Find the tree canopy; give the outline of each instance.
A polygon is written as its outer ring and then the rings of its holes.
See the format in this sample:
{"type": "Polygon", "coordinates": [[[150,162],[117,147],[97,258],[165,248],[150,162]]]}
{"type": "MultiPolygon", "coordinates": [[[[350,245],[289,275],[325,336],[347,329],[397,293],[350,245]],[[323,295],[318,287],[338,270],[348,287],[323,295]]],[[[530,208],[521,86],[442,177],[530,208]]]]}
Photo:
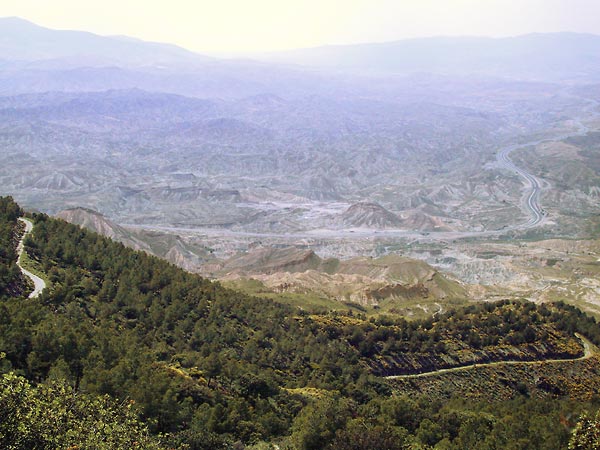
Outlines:
{"type": "Polygon", "coordinates": [[[516,400],[492,403],[452,400],[434,403],[424,397],[407,398],[379,375],[420,372],[449,365],[460,366],[476,357],[483,361],[523,355],[522,359],[581,356],[583,347],[573,335],[577,331],[600,344],[600,333],[594,319],[565,304],[538,305],[509,301],[471,306],[420,321],[336,313],[310,315],[299,309],[240,294],[142,252],[134,251],[106,238],[42,214],[34,215],[35,228],[25,242],[27,253],[50,280],[50,287],[38,299],[26,299],[19,273],[12,270],[20,228],[16,219],[23,212],[9,197],[0,201],[1,248],[0,349],[6,356],[1,361],[3,418],[0,439],[13,440],[15,448],[88,448],[98,441],[107,448],[166,448],[213,449],[277,443],[278,447],[305,449],[328,448],[344,449],[373,448],[504,448],[518,442],[521,448],[565,448],[570,428],[551,425],[596,404],[576,404],[560,398],[541,400],[516,393],[516,400]],[[52,436],[48,432],[53,422],[62,424],[52,436]],[[44,408],[51,412],[47,418],[39,414],[44,408]]]}

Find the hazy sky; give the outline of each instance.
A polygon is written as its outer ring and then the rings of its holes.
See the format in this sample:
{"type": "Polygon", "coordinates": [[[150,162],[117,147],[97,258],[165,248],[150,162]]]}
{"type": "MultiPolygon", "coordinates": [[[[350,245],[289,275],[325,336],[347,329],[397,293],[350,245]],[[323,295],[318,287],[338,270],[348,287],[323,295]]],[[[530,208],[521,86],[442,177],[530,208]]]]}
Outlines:
{"type": "Polygon", "coordinates": [[[600,0],[209,0],[0,0],[0,16],[18,16],[50,28],[85,30],[105,35],[122,34],[149,40],[174,43],[199,52],[225,52],[264,51],[333,44],[385,41],[414,37],[448,35],[505,36],[533,32],[562,31],[574,31],[600,34],[600,0]]]}

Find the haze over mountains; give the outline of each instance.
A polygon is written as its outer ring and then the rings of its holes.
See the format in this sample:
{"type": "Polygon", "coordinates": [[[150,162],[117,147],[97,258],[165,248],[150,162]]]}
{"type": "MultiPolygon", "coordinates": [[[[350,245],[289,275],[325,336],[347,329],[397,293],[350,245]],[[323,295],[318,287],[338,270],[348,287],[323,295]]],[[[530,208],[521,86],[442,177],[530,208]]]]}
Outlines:
{"type": "Polygon", "coordinates": [[[106,37],[87,32],[64,30],[51,30],[16,17],[0,18],[0,59],[7,61],[36,62],[40,64],[47,63],[49,67],[72,66],[102,66],[115,65],[129,67],[151,67],[188,65],[211,59],[170,44],[151,43],[123,36],[106,37]]]}
{"type": "MultiPolygon", "coordinates": [[[[0,93],[11,96],[0,99],[7,153],[24,151],[19,143],[27,139],[27,151],[35,160],[46,159],[40,171],[32,160],[29,187],[50,192],[65,191],[79,204],[96,189],[106,190],[88,205],[119,219],[144,220],[161,212],[138,211],[140,204],[180,201],[201,202],[190,209],[201,211],[211,199],[224,196],[241,204],[231,219],[211,212],[212,222],[200,212],[199,221],[193,217],[174,218],[166,223],[226,224],[272,215],[272,211],[245,205],[261,195],[281,201],[345,200],[340,212],[355,202],[371,198],[396,211],[427,205],[429,213],[440,214],[440,202],[431,196],[455,197],[458,203],[473,195],[498,201],[508,195],[506,187],[477,186],[483,163],[491,157],[495,143],[507,141],[511,136],[546,129],[573,99],[556,95],[556,86],[484,79],[471,80],[421,75],[350,75],[246,61],[212,60],[174,47],[83,33],[47,30],[16,18],[0,20],[1,52],[0,93]],[[429,186],[428,177],[471,168],[476,186],[429,186]],[[134,176],[136,185],[146,184],[141,192],[116,193],[120,201],[105,201],[119,185],[130,185],[134,176]],[[82,164],[95,166],[92,174],[86,174],[82,164]],[[155,177],[149,183],[141,182],[143,174],[155,177]],[[110,180],[108,186],[96,179],[110,180]],[[175,92],[186,97],[166,94],[175,92]]],[[[50,211],[73,205],[61,195],[57,206],[51,197],[43,200],[50,211]]],[[[396,43],[388,48],[389,60],[404,60],[402,52],[395,58],[396,43]]],[[[18,180],[4,179],[6,185],[20,185],[18,180]]],[[[325,226],[335,218],[328,216],[319,221],[325,226]]],[[[452,67],[462,66],[448,55],[452,67]]],[[[551,42],[563,36],[546,36],[551,42]]],[[[292,222],[303,221],[302,214],[292,222]]]]}
{"type": "MultiPolygon", "coordinates": [[[[290,76],[287,71],[252,61],[222,61],[194,53],[170,44],[150,43],[122,36],[107,37],[85,32],[50,30],[18,18],[1,18],[0,23],[0,93],[11,95],[21,93],[56,91],[77,92],[135,88],[203,97],[236,97],[263,92],[268,85],[272,84],[274,89],[282,90],[290,86],[283,81],[284,87],[277,86],[282,75],[290,76]]],[[[296,80],[297,87],[314,84],[314,80],[296,80]]]]}
{"type": "Polygon", "coordinates": [[[157,254],[171,253],[170,259],[187,268],[199,268],[206,260],[208,246],[220,258],[229,258],[258,246],[309,246],[321,256],[383,255],[397,247],[399,240],[448,239],[526,232],[552,236],[587,236],[598,205],[597,179],[600,175],[593,134],[583,137],[598,121],[600,37],[565,33],[531,35],[502,39],[474,38],[436,38],[351,46],[335,46],[259,56],[265,61],[212,59],[177,47],[121,37],[104,37],[82,32],[49,30],[17,18],[0,18],[0,193],[13,195],[23,206],[54,214],[69,208],[91,208],[130,232],[160,233],[156,244],[144,241],[157,254]],[[513,154],[521,167],[543,178],[541,202],[548,216],[535,231],[520,228],[529,218],[523,202],[524,179],[497,162],[498,150],[512,144],[531,142],[532,148],[545,139],[541,148],[513,154]],[[556,149],[569,145],[569,165],[556,149]],[[531,156],[549,154],[541,166],[531,156]]]}
{"type": "MultiPolygon", "coordinates": [[[[508,38],[462,37],[439,37],[412,39],[393,42],[327,46],[253,55],[255,59],[325,68],[374,72],[459,74],[507,76],[522,79],[529,76],[539,80],[587,79],[596,78],[600,67],[600,35],[563,33],[538,33],[508,38]]],[[[154,68],[204,71],[211,65],[226,65],[227,61],[198,54],[170,44],[147,42],[123,36],[100,36],[89,32],[48,29],[16,17],[0,18],[0,60],[27,63],[31,66],[53,68],[98,67],[115,66],[123,68],[154,68]]],[[[249,60],[235,62],[247,66],[261,66],[249,60]]]]}
{"type": "Polygon", "coordinates": [[[507,38],[461,37],[440,37],[413,39],[394,42],[351,45],[328,46],[257,55],[271,61],[348,70],[357,70],[377,72],[418,72],[454,75],[477,74],[481,75],[551,81],[584,80],[597,79],[600,68],[600,36],[565,32],[543,34],[539,33],[507,38]]]}
{"type": "Polygon", "coordinates": [[[50,30],[14,17],[0,20],[0,301],[0,400],[12,420],[0,421],[0,448],[94,447],[97,440],[111,448],[286,449],[498,448],[516,443],[525,448],[576,448],[600,420],[573,422],[582,410],[597,408],[600,383],[600,196],[600,36],[559,33],[499,39],[460,37],[303,49],[235,60],[206,57],[172,45],[73,31],[50,30]],[[45,288],[28,299],[32,279],[45,288]],[[112,413],[111,396],[127,414],[112,413]],[[89,407],[80,414],[74,395],[89,407]],[[79,436],[73,428],[102,432],[79,436]]]}

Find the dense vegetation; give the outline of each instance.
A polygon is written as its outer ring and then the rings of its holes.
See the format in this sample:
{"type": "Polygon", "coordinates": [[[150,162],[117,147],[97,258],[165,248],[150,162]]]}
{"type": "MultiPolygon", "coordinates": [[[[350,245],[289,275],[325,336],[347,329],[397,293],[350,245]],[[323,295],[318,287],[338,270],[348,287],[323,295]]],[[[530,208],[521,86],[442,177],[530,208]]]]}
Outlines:
{"type": "Polygon", "coordinates": [[[600,413],[599,411],[593,419],[584,414],[575,428],[569,444],[569,450],[581,450],[596,449],[600,448],[600,413]]]}
{"type": "MultiPolygon", "coordinates": [[[[554,427],[547,422],[578,413],[587,405],[555,400],[542,401],[525,398],[494,404],[451,401],[444,404],[392,394],[392,387],[374,375],[386,367],[401,368],[402,355],[413,364],[429,353],[461,363],[460,354],[485,352],[486,358],[501,358],[494,348],[512,349],[504,357],[537,345],[539,356],[577,356],[582,348],[571,335],[578,330],[599,344],[600,336],[594,321],[577,310],[561,304],[539,307],[529,303],[509,302],[471,307],[428,320],[411,322],[383,317],[376,319],[338,314],[311,316],[293,308],[239,294],[177,268],[165,262],[44,215],[36,215],[33,235],[25,240],[27,251],[49,278],[52,285],[38,299],[26,300],[21,296],[5,296],[0,304],[0,349],[7,354],[0,369],[26,377],[33,386],[9,375],[3,382],[17,384],[42,406],[52,392],[55,397],[76,396],[97,405],[82,422],[72,421],[69,411],[80,411],[57,406],[59,413],[76,428],[82,423],[119,417],[132,426],[123,432],[124,439],[145,434],[133,415],[138,414],[153,434],[165,433],[164,446],[214,449],[278,441],[280,448],[428,448],[508,448],[500,443],[520,443],[516,448],[565,448],[570,426],[554,427]],[[104,398],[104,394],[134,406],[124,412],[104,398]]],[[[0,218],[7,230],[18,226],[6,206],[0,218]]],[[[14,241],[2,241],[7,255],[14,241]]]]}
{"type": "Polygon", "coordinates": [[[161,448],[158,442],[148,434],[147,430],[139,421],[132,408],[132,404],[120,405],[108,396],[95,396],[79,392],[59,381],[33,386],[24,379],[13,374],[4,374],[0,380],[0,448],[10,450],[53,449],[63,449],[92,448],[100,450],[117,449],[156,449],[161,448]]]}
{"type": "Polygon", "coordinates": [[[11,197],[0,197],[0,299],[20,295],[24,287],[24,281],[21,277],[21,273],[16,263],[17,259],[16,248],[19,236],[19,229],[17,220],[23,213],[20,207],[15,203],[11,197]]]}
{"type": "Polygon", "coordinates": [[[573,336],[576,331],[589,337],[594,342],[600,345],[600,329],[593,318],[587,316],[574,307],[561,303],[536,305],[528,302],[501,301],[494,303],[474,304],[462,309],[450,311],[438,317],[417,321],[407,321],[401,318],[382,317],[367,321],[364,317],[342,316],[311,316],[308,320],[315,324],[332,339],[342,339],[351,344],[374,373],[381,375],[395,375],[428,372],[439,369],[469,365],[486,362],[508,360],[573,359],[584,354],[581,345],[573,336]]]}
{"type": "Polygon", "coordinates": [[[230,438],[251,442],[287,433],[294,417],[304,404],[304,397],[281,388],[312,386],[328,390],[339,390],[349,397],[373,395],[380,386],[368,380],[368,371],[358,364],[354,350],[342,341],[329,342],[325,334],[314,333],[295,318],[297,311],[273,303],[244,297],[143,253],[131,251],[123,246],[74,226],[39,215],[33,233],[26,241],[27,251],[49,277],[53,288],[35,300],[9,299],[1,305],[0,343],[12,368],[37,383],[52,377],[66,379],[75,389],[134,400],[154,432],[169,432],[199,448],[204,445],[214,448],[230,438]]]}

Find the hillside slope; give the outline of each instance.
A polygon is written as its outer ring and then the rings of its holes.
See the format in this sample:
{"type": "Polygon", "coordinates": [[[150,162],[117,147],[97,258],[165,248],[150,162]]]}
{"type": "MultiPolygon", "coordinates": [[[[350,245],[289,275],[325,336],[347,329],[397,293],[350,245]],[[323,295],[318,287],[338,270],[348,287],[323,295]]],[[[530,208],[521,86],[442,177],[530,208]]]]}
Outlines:
{"type": "Polygon", "coordinates": [[[419,317],[437,312],[445,308],[439,304],[456,306],[468,302],[467,288],[449,275],[441,273],[425,262],[397,255],[390,255],[380,258],[360,257],[343,260],[332,258],[322,259],[311,250],[292,247],[277,248],[261,247],[224,261],[221,265],[209,266],[212,274],[217,276],[230,286],[254,294],[267,294],[274,299],[307,308],[318,298],[317,304],[335,309],[346,307],[366,307],[371,311],[386,312],[403,316],[419,317]]]}
{"type": "MultiPolygon", "coordinates": [[[[163,432],[169,449],[185,444],[195,449],[225,449],[238,442],[248,445],[268,441],[294,448],[340,448],[356,431],[356,419],[365,423],[359,428],[375,439],[388,439],[398,445],[430,442],[417,431],[431,422],[450,418],[435,408],[406,402],[402,397],[390,397],[390,386],[375,374],[419,372],[430,368],[461,365],[468,361],[509,360],[520,354],[523,359],[573,358],[584,351],[572,333],[579,332],[600,344],[597,323],[574,308],[559,304],[537,306],[526,302],[506,302],[473,306],[415,322],[389,318],[371,319],[355,314],[308,314],[300,310],[231,291],[146,254],[57,219],[37,214],[33,231],[25,249],[53,281],[38,299],[6,298],[1,299],[0,346],[6,354],[0,366],[2,372],[17,370],[34,382],[60,378],[85,393],[112,395],[121,401],[134,400],[138,412],[153,433],[163,432]],[[402,405],[408,416],[401,417],[389,412],[402,405]],[[319,435],[322,425],[331,431],[319,435]]],[[[431,442],[438,443],[445,432],[453,446],[460,449],[474,417],[481,417],[476,406],[464,406],[451,425],[445,425],[431,442]]],[[[515,428],[506,440],[533,443],[528,448],[543,448],[552,439],[564,444],[569,435],[553,433],[545,437],[515,428]]],[[[558,400],[547,407],[557,415],[564,403],[558,400]]],[[[509,416],[498,413],[498,423],[513,423],[509,416]]],[[[500,433],[501,427],[494,422],[490,429],[500,433]]],[[[547,416],[536,413],[538,421],[547,416]]]]}
{"type": "Polygon", "coordinates": [[[141,230],[132,230],[124,228],[97,212],[86,208],[72,208],[58,212],[55,216],[70,223],[78,225],[119,242],[135,250],[141,250],[164,259],[184,269],[194,272],[200,272],[204,264],[214,259],[206,248],[201,246],[193,246],[183,240],[178,236],[173,234],[141,230]]]}

